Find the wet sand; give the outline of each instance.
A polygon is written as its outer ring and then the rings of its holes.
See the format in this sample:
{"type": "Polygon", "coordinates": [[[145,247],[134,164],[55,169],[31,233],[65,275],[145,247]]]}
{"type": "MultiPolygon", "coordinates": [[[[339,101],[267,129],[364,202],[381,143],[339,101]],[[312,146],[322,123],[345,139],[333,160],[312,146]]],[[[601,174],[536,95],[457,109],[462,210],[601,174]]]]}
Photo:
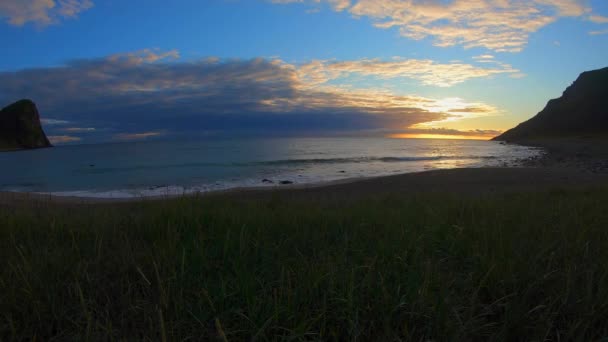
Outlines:
{"type": "MultiPolygon", "coordinates": [[[[472,195],[514,192],[597,187],[608,186],[608,173],[598,172],[587,172],[575,167],[508,167],[504,168],[467,168],[429,171],[366,179],[349,180],[326,184],[279,186],[275,187],[236,189],[217,192],[188,195],[186,196],[218,196],[239,199],[261,199],[273,197],[288,199],[329,200],[345,201],[373,196],[396,195],[430,193],[447,193],[461,195],[472,195]]],[[[34,201],[70,204],[129,203],[143,201],[167,200],[176,197],[154,197],[121,199],[60,197],[38,194],[2,192],[0,196],[0,205],[8,205],[34,201]]]]}

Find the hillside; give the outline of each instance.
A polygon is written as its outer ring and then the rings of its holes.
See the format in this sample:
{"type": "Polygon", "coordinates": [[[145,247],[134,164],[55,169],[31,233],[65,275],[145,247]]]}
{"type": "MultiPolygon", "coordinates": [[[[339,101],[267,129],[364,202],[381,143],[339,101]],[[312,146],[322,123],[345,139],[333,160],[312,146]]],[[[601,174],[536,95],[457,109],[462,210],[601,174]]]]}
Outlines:
{"type": "Polygon", "coordinates": [[[588,135],[608,135],[608,67],[601,69],[582,73],[574,83],[566,89],[560,98],[550,100],[544,109],[534,117],[512,129],[493,139],[498,141],[521,142],[547,138],[578,137],[588,135]]]}
{"type": "Polygon", "coordinates": [[[0,112],[0,150],[12,150],[50,147],[51,145],[42,128],[38,111],[36,105],[30,100],[20,100],[4,108],[0,112]]]}

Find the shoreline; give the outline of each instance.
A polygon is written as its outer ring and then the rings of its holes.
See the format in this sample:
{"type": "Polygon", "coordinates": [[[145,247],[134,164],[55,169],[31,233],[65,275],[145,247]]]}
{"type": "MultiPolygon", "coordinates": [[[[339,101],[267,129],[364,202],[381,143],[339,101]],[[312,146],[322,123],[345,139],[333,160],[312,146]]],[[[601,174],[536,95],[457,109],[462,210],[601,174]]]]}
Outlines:
{"type": "Polygon", "coordinates": [[[376,194],[405,191],[418,193],[444,191],[450,193],[465,193],[504,192],[559,187],[579,187],[583,186],[608,185],[608,139],[603,138],[593,139],[572,138],[566,139],[521,142],[517,145],[543,148],[544,152],[537,156],[519,160],[512,164],[494,167],[438,169],[379,176],[355,177],[309,183],[281,185],[240,186],[216,190],[169,193],[162,195],[119,197],[106,197],[59,195],[51,193],[0,191],[0,205],[32,201],[37,201],[73,204],[129,203],[180,199],[184,197],[201,197],[220,196],[237,197],[265,196],[269,194],[319,196],[330,192],[343,193],[372,195],[376,194]]]}
{"type": "Polygon", "coordinates": [[[525,166],[523,167],[491,167],[442,169],[375,177],[357,177],[317,183],[250,187],[239,187],[214,191],[198,192],[183,194],[121,198],[106,198],[67,196],[57,196],[52,194],[19,192],[0,192],[0,205],[8,205],[33,201],[63,204],[118,204],[152,202],[197,197],[222,197],[254,199],[275,196],[281,196],[301,198],[333,198],[346,199],[387,194],[419,193],[444,193],[462,195],[477,195],[491,193],[505,193],[521,191],[539,191],[560,188],[580,188],[602,186],[608,186],[608,173],[581,172],[578,167],[525,166]]]}
{"type": "Polygon", "coordinates": [[[600,136],[592,136],[588,137],[577,137],[553,138],[530,140],[526,140],[512,143],[506,142],[508,144],[515,144],[525,146],[542,148],[546,152],[538,156],[525,159],[521,161],[522,166],[531,167],[548,167],[577,168],[584,172],[601,173],[608,173],[608,137],[600,136]]]}
{"type": "MultiPolygon", "coordinates": [[[[46,199],[58,202],[70,202],[79,201],[83,203],[125,203],[147,201],[169,200],[186,197],[207,196],[247,192],[251,191],[253,192],[266,191],[271,192],[275,191],[311,189],[335,185],[348,184],[366,180],[371,180],[390,176],[372,176],[368,177],[356,177],[310,183],[297,183],[281,185],[277,183],[273,185],[259,186],[240,186],[222,189],[203,191],[194,191],[177,194],[153,195],[149,196],[111,197],[78,196],[76,195],[58,195],[52,192],[47,193],[43,192],[7,191],[0,191],[0,204],[2,204],[7,197],[13,197],[18,200],[29,199],[46,199]]],[[[422,173],[420,172],[411,172],[414,173],[422,173]]]]}

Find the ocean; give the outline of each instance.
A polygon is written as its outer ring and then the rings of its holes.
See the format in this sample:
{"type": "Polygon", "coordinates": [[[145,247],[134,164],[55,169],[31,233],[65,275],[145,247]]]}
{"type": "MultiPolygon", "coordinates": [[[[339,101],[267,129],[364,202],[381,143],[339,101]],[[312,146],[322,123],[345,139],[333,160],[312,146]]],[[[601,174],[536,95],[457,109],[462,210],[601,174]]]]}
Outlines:
{"type": "Polygon", "coordinates": [[[515,163],[520,159],[534,156],[542,152],[538,149],[515,145],[506,145],[490,141],[374,138],[251,138],[190,141],[152,141],[60,146],[54,148],[0,153],[0,191],[48,193],[60,196],[74,196],[108,198],[120,198],[171,195],[220,190],[241,187],[281,186],[281,181],[296,184],[309,184],[365,177],[372,177],[437,169],[498,166],[515,163]]]}

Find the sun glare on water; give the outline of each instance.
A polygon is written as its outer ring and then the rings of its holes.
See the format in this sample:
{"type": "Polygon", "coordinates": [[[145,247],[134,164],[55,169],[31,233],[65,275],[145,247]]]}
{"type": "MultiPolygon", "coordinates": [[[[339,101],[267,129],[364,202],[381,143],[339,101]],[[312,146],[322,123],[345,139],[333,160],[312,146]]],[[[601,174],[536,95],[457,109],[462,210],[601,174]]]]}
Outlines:
{"type": "Polygon", "coordinates": [[[471,135],[473,136],[459,135],[455,135],[433,134],[420,134],[404,133],[402,134],[393,134],[388,136],[389,138],[408,139],[449,139],[472,140],[490,140],[492,137],[484,136],[479,136],[471,135]]]}

